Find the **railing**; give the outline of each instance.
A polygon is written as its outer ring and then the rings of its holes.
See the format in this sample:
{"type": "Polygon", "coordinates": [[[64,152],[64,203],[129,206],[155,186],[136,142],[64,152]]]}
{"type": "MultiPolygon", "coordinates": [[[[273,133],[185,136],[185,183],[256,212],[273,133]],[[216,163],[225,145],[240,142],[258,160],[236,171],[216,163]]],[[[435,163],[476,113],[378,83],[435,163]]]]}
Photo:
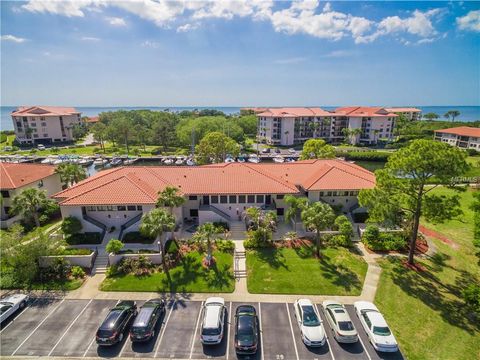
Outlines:
{"type": "Polygon", "coordinates": [[[91,270],[93,269],[95,261],[98,255],[98,247],[95,247],[95,250],[94,250],[91,262],[90,269],[91,270]]]}
{"type": "Polygon", "coordinates": [[[102,229],[102,233],[101,238],[103,239],[105,235],[107,229],[106,225],[97,220],[92,218],[85,214],[83,214],[83,219],[88,222],[102,229]]]}
{"type": "Polygon", "coordinates": [[[122,239],[124,230],[126,230],[126,229],[140,220],[143,214],[144,213],[139,213],[139,214],[132,218],[121,226],[119,236],[120,241],[122,239]]]}
{"type": "Polygon", "coordinates": [[[199,211],[200,210],[207,211],[211,211],[224,218],[228,220],[232,219],[231,218],[231,216],[227,213],[223,211],[212,205],[200,205],[199,211]]]}

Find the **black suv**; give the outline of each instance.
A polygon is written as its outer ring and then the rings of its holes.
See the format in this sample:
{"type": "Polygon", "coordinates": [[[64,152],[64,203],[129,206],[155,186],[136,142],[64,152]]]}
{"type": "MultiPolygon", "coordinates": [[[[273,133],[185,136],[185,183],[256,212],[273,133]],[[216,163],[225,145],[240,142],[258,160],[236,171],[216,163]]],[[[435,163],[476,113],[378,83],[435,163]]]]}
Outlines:
{"type": "Polygon", "coordinates": [[[258,321],[256,311],[254,307],[250,305],[241,305],[236,309],[235,322],[235,338],[234,342],[236,351],[239,354],[255,354],[258,346],[258,321]]]}
{"type": "Polygon", "coordinates": [[[165,311],[165,302],[161,299],[153,299],[147,301],[140,309],[136,318],[130,330],[130,338],[132,342],[136,342],[147,341],[153,338],[155,334],[156,326],[160,318],[164,315],[165,311]]]}
{"type": "Polygon", "coordinates": [[[135,301],[119,301],[116,306],[112,308],[97,331],[96,336],[96,341],[98,345],[113,345],[123,340],[124,332],[131,320],[131,319],[135,317],[137,313],[137,307],[135,301]]]}

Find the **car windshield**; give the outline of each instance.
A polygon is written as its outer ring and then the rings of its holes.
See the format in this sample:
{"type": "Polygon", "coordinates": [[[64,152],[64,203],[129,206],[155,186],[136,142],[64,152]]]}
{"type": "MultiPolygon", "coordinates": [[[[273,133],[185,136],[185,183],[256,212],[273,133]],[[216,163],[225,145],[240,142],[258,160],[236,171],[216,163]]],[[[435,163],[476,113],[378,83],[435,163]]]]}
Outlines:
{"type": "Polygon", "coordinates": [[[203,328],[202,331],[202,335],[207,336],[215,336],[220,335],[220,328],[203,328]]]}
{"type": "Polygon", "coordinates": [[[12,307],[12,305],[10,304],[1,304],[0,310],[0,314],[2,314],[12,307]]]}
{"type": "Polygon", "coordinates": [[[353,326],[352,322],[348,321],[339,321],[338,324],[340,330],[345,331],[350,331],[354,330],[354,326],[353,326]]]}
{"type": "Polygon", "coordinates": [[[311,327],[320,325],[320,322],[312,306],[308,305],[310,306],[302,306],[303,314],[303,325],[311,327]]]}
{"type": "Polygon", "coordinates": [[[120,316],[121,315],[121,311],[119,310],[114,310],[110,312],[107,317],[102,324],[100,328],[100,330],[109,330],[113,328],[117,320],[120,316]]]}
{"type": "Polygon", "coordinates": [[[252,335],[254,331],[253,329],[254,327],[254,318],[251,316],[240,316],[238,320],[238,335],[252,335]]]}
{"type": "Polygon", "coordinates": [[[391,335],[391,333],[388,327],[384,327],[374,326],[373,329],[373,333],[376,335],[383,336],[387,336],[391,335]]]}

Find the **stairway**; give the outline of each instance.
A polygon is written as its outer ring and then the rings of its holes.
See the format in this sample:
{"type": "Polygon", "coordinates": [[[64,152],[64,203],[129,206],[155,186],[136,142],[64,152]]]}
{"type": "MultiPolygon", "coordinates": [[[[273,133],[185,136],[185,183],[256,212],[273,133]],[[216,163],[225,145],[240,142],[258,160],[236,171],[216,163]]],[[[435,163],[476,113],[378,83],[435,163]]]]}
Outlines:
{"type": "Polygon", "coordinates": [[[233,240],[242,240],[246,238],[246,229],[245,224],[241,221],[231,221],[229,222],[230,230],[230,239],[233,240]]]}
{"type": "Polygon", "coordinates": [[[99,274],[105,274],[108,266],[108,255],[98,255],[95,260],[95,262],[92,271],[92,275],[99,274]]]}
{"type": "Polygon", "coordinates": [[[235,279],[245,278],[247,277],[246,264],[246,253],[244,249],[243,250],[239,249],[239,250],[235,249],[234,256],[234,275],[235,279]]]}

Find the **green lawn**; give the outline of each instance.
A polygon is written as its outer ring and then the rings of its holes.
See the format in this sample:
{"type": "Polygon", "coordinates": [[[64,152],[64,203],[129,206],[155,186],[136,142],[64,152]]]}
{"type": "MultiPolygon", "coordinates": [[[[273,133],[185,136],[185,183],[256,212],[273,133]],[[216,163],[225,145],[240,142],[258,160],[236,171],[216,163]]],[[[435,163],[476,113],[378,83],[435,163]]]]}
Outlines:
{"type": "Polygon", "coordinates": [[[170,281],[164,272],[155,273],[149,276],[138,277],[134,275],[126,275],[107,278],[101,285],[101,290],[106,291],[137,291],[160,292],[194,292],[198,293],[213,292],[220,292],[224,293],[233,292],[234,288],[233,265],[233,258],[232,254],[221,252],[213,252],[216,259],[216,266],[210,270],[206,270],[201,263],[203,255],[197,252],[191,252],[183,258],[180,264],[169,271],[170,281]]]}
{"type": "Polygon", "coordinates": [[[360,295],[367,268],[366,262],[359,256],[344,248],[327,248],[322,250],[322,255],[320,261],[313,256],[313,247],[304,247],[295,249],[284,248],[276,249],[260,249],[247,252],[248,290],[252,293],[331,295],[360,295]]]}
{"type": "Polygon", "coordinates": [[[385,166],[386,162],[378,161],[365,161],[359,160],[361,161],[355,161],[355,164],[360,166],[368,170],[373,172],[378,169],[383,169],[385,166]]]}
{"type": "MultiPolygon", "coordinates": [[[[461,290],[471,282],[480,281],[480,268],[474,255],[473,238],[473,213],[468,207],[472,200],[472,189],[461,194],[461,202],[464,213],[459,219],[449,221],[443,224],[433,224],[422,221],[425,226],[440,232],[455,242],[454,247],[439,240],[433,240],[438,252],[434,257],[419,262],[426,268],[425,272],[415,272],[407,269],[397,260],[384,260],[381,264],[383,269],[376,297],[376,304],[385,315],[407,358],[412,359],[440,360],[445,359],[480,359],[480,323],[473,320],[470,314],[466,312],[461,295],[461,290]]],[[[432,190],[438,194],[452,194],[453,190],[442,188],[432,190]]]]}
{"type": "Polygon", "coordinates": [[[467,177],[480,177],[480,156],[474,156],[476,157],[470,156],[467,158],[467,162],[471,165],[471,169],[464,175],[467,177]]]}

